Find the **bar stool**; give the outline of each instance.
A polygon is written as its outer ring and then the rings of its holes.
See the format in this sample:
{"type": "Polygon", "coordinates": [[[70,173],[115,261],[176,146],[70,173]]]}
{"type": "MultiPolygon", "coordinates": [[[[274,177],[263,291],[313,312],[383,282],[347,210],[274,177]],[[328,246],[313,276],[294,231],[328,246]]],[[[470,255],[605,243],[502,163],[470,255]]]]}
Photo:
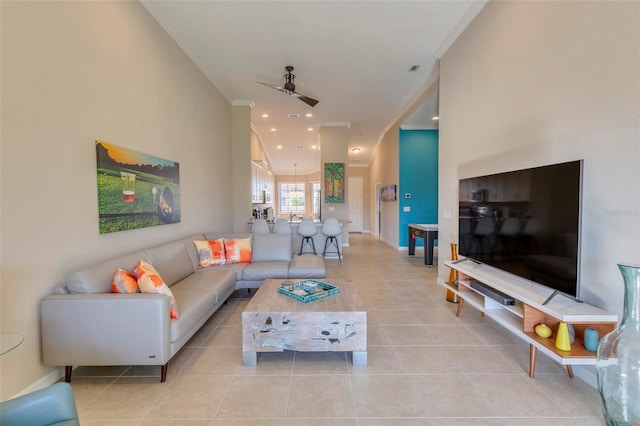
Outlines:
{"type": "Polygon", "coordinates": [[[342,262],[340,249],[339,246],[337,236],[342,233],[339,221],[334,218],[327,218],[323,226],[322,232],[326,237],[324,250],[323,255],[327,255],[327,248],[331,246],[332,243],[335,246],[340,262],[342,262]]]}
{"type": "Polygon", "coordinates": [[[282,234],[291,234],[291,228],[289,222],[285,219],[279,218],[275,220],[273,229],[273,233],[282,234]]]}
{"type": "MultiPolygon", "coordinates": [[[[504,220],[498,232],[496,241],[495,242],[496,245],[500,244],[502,259],[511,258],[515,257],[517,248],[514,243],[520,232],[520,219],[515,217],[511,217],[504,220]]],[[[494,254],[497,253],[495,246],[494,248],[494,254]]]]}
{"type": "Polygon", "coordinates": [[[480,217],[476,225],[472,235],[472,240],[469,254],[474,257],[483,258],[485,253],[484,254],[485,240],[488,243],[489,255],[493,259],[493,246],[490,238],[494,232],[494,223],[492,217],[480,217]],[[474,252],[474,246],[476,249],[474,252]]]}
{"type": "Polygon", "coordinates": [[[310,242],[313,251],[313,255],[317,254],[313,237],[317,234],[317,230],[315,222],[311,219],[302,219],[302,220],[298,229],[298,233],[302,238],[299,255],[302,255],[305,242],[308,246],[310,242]]]}
{"type": "Polygon", "coordinates": [[[269,233],[269,227],[268,222],[264,219],[256,219],[253,223],[251,228],[251,232],[254,233],[269,233]]]}

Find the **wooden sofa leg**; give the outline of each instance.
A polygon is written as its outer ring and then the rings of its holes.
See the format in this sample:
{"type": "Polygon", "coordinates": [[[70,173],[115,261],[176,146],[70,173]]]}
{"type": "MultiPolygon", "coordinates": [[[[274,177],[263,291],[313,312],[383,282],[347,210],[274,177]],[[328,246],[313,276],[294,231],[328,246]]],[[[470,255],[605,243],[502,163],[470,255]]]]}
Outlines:
{"type": "Polygon", "coordinates": [[[164,383],[166,380],[167,373],[168,367],[168,363],[161,366],[161,383],[164,383]]]}
{"type": "Polygon", "coordinates": [[[65,366],[65,382],[70,384],[72,372],[72,366],[65,366]]]}

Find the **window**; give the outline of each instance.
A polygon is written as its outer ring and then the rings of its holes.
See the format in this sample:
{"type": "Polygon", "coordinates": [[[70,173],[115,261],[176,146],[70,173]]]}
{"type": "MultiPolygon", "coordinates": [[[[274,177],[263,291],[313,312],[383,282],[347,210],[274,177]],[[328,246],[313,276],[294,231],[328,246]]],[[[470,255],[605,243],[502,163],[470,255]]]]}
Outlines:
{"type": "Polygon", "coordinates": [[[311,212],[314,218],[319,219],[320,217],[320,205],[321,201],[320,182],[311,182],[312,199],[311,200],[311,212]]]}
{"type": "Polygon", "coordinates": [[[278,189],[279,193],[279,210],[280,214],[289,214],[304,215],[306,210],[305,205],[305,190],[304,183],[279,183],[278,189]]]}

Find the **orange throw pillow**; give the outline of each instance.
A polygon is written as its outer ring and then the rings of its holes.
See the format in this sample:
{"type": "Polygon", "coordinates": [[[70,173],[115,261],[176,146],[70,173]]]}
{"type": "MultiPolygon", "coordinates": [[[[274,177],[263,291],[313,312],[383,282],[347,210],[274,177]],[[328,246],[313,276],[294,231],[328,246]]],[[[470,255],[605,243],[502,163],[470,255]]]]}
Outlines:
{"type": "Polygon", "coordinates": [[[179,319],[179,314],[176,301],[170,289],[163,280],[157,271],[153,268],[154,267],[141,259],[136,266],[137,283],[142,293],[155,293],[169,295],[170,303],[170,313],[172,319],[179,319]]]}
{"type": "Polygon", "coordinates": [[[223,239],[214,239],[216,240],[200,241],[194,241],[194,243],[198,252],[199,262],[200,268],[204,267],[218,265],[222,265],[226,263],[225,248],[223,239]]]}
{"type": "Polygon", "coordinates": [[[115,293],[127,294],[132,293],[139,293],[140,291],[135,276],[129,272],[123,269],[118,269],[115,274],[112,280],[112,292],[115,293]]]}
{"type": "Polygon", "coordinates": [[[252,258],[251,247],[251,237],[239,239],[225,239],[224,242],[225,249],[226,263],[251,263],[252,258]]]}

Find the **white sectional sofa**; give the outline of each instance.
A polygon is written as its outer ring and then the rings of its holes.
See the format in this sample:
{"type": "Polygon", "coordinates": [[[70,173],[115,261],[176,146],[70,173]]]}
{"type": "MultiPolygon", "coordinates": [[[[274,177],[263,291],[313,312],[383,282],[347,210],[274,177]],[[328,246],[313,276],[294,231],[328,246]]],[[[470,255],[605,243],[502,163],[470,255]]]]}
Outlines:
{"type": "Polygon", "coordinates": [[[269,278],[290,279],[327,277],[323,256],[308,255],[292,256],[291,235],[264,234],[205,233],[193,235],[182,239],[101,262],[69,275],[64,286],[58,287],[53,294],[44,298],[41,304],[41,327],[43,360],[46,365],[65,366],[65,381],[71,381],[72,366],[141,365],[161,365],[161,382],[166,381],[167,363],[236,289],[259,287],[264,280],[269,278]],[[155,268],[174,295],[179,311],[179,318],[171,320],[169,312],[169,299],[166,295],[145,293],[123,294],[112,293],[112,279],[117,268],[132,271],[140,260],[150,263],[155,268]],[[245,238],[251,236],[252,263],[237,263],[201,268],[194,240],[245,238]]]}

